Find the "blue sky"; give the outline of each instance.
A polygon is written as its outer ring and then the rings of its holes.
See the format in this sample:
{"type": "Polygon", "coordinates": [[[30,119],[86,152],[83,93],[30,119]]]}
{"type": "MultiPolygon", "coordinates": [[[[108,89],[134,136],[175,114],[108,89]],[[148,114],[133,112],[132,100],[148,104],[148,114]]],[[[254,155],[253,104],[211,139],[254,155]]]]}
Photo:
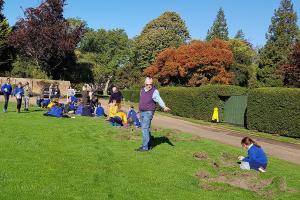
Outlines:
{"type": "MultiPolygon", "coordinates": [[[[186,23],[191,35],[193,39],[204,39],[208,30],[211,26],[219,8],[223,6],[227,20],[230,36],[234,36],[238,29],[243,29],[246,36],[255,46],[262,46],[265,42],[265,36],[271,21],[274,11],[280,5],[280,0],[67,0],[67,5],[65,8],[65,17],[78,17],[87,21],[88,25],[94,29],[103,28],[107,29],[118,28],[123,28],[131,38],[139,34],[145,25],[151,20],[159,16],[165,11],[174,11],[180,14],[180,15],[186,23]]],[[[5,13],[11,25],[15,23],[18,18],[23,16],[22,9],[39,5],[41,0],[6,0],[5,13]]],[[[294,10],[300,14],[300,0],[293,0],[294,6],[294,10]]]]}

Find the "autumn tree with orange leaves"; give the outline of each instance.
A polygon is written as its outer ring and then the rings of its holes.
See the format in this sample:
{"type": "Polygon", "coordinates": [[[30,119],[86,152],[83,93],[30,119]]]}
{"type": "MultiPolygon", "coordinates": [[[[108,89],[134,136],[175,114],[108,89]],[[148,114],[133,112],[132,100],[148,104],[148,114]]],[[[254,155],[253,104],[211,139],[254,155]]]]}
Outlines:
{"type": "Polygon", "coordinates": [[[198,86],[209,83],[230,84],[233,78],[233,73],[229,72],[229,68],[233,61],[233,54],[228,44],[220,39],[216,39],[209,41],[193,41],[189,44],[180,46],[179,48],[167,48],[159,54],[153,64],[144,70],[144,74],[158,79],[159,82],[163,85],[178,84],[192,86],[198,86]]]}

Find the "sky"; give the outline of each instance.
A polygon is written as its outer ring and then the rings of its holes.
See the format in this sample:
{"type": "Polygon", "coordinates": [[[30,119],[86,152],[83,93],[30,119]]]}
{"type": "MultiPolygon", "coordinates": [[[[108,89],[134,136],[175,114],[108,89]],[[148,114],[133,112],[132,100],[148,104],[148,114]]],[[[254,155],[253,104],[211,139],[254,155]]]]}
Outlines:
{"type": "MultiPolygon", "coordinates": [[[[145,25],[150,21],[161,15],[164,11],[174,11],[178,13],[185,22],[191,35],[192,39],[205,39],[208,30],[212,25],[218,11],[221,6],[224,10],[227,21],[230,36],[233,37],[239,29],[243,30],[247,39],[256,46],[260,47],[265,44],[265,35],[271,22],[271,18],[274,14],[274,10],[278,8],[280,4],[280,0],[67,0],[67,4],[65,8],[64,16],[67,18],[72,17],[77,17],[86,21],[89,27],[96,29],[102,28],[106,29],[121,28],[125,30],[130,38],[139,35],[145,25]]],[[[23,10],[29,7],[37,7],[42,0],[6,0],[4,12],[9,21],[10,25],[14,25],[18,18],[23,17],[23,10]]],[[[294,6],[294,10],[300,15],[300,0],[293,0],[294,6]]],[[[299,19],[297,24],[300,25],[299,19]]]]}

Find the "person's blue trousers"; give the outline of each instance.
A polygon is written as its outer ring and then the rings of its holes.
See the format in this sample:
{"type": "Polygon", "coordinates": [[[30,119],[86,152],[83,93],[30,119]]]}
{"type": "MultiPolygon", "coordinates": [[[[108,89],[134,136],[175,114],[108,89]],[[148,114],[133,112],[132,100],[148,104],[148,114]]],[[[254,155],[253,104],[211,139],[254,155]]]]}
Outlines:
{"type": "Polygon", "coordinates": [[[140,113],[140,120],[141,126],[143,137],[143,141],[142,148],[145,150],[149,150],[150,146],[151,133],[150,131],[151,123],[154,113],[153,111],[143,111],[141,112],[140,113]]]}

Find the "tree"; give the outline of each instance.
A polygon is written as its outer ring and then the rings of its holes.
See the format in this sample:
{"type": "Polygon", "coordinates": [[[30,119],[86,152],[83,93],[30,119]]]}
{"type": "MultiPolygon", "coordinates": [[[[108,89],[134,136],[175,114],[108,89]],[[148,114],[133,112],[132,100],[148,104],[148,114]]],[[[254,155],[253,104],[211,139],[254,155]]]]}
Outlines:
{"type": "Polygon", "coordinates": [[[65,2],[65,0],[45,0],[36,8],[27,8],[24,13],[24,18],[19,19],[15,25],[15,29],[9,37],[9,42],[13,47],[17,49],[19,55],[22,59],[30,61],[37,67],[43,70],[50,77],[57,79],[64,79],[65,73],[69,68],[68,63],[74,64],[74,50],[82,37],[84,32],[84,26],[71,24],[63,17],[63,13],[65,2]]]}
{"type": "Polygon", "coordinates": [[[234,61],[232,65],[230,67],[230,71],[234,72],[235,75],[233,79],[233,84],[241,86],[250,86],[250,82],[252,83],[251,88],[253,85],[253,79],[255,79],[255,68],[254,63],[256,56],[256,52],[253,50],[252,45],[250,45],[244,41],[240,39],[232,39],[228,41],[228,43],[232,50],[234,57],[234,61]]]}
{"type": "Polygon", "coordinates": [[[4,1],[5,0],[0,0],[0,73],[5,73],[5,71],[10,71],[11,68],[12,54],[11,50],[8,45],[8,37],[11,31],[11,29],[9,26],[8,22],[3,13],[4,1]]]}
{"type": "Polygon", "coordinates": [[[221,7],[218,12],[215,20],[213,24],[213,25],[210,30],[209,29],[207,35],[206,40],[211,40],[215,38],[224,39],[222,40],[227,40],[229,39],[228,34],[228,29],[226,20],[225,16],[224,11],[221,7]]]}
{"type": "Polygon", "coordinates": [[[282,66],[282,72],[284,83],[284,85],[291,87],[300,87],[300,42],[298,42],[293,48],[292,52],[289,57],[289,63],[285,65],[282,66]]]}
{"type": "Polygon", "coordinates": [[[135,42],[135,52],[136,61],[135,65],[143,69],[151,64],[154,60],[156,55],[164,49],[171,47],[178,47],[182,44],[187,43],[190,39],[190,35],[184,22],[178,14],[174,12],[165,12],[160,16],[147,24],[140,35],[136,38],[135,42]]]}
{"type": "Polygon", "coordinates": [[[240,31],[239,29],[234,37],[234,39],[238,39],[242,41],[246,40],[245,39],[245,35],[243,31],[242,30],[241,28],[240,31]]]}
{"type": "Polygon", "coordinates": [[[97,85],[102,87],[105,91],[108,89],[103,86],[108,86],[114,79],[117,71],[124,68],[130,64],[130,61],[133,54],[132,51],[132,41],[128,37],[124,30],[120,29],[108,30],[101,29],[97,31],[92,30],[87,32],[82,40],[79,45],[79,49],[82,55],[79,58],[79,62],[83,62],[90,63],[92,67],[93,78],[97,85]]]}
{"type": "Polygon", "coordinates": [[[233,62],[233,55],[229,45],[220,39],[214,39],[206,42],[198,41],[192,41],[191,44],[183,45],[178,48],[167,48],[159,54],[153,64],[144,70],[145,75],[152,76],[158,79],[163,85],[176,84],[195,86],[199,86],[203,84],[213,83],[230,84],[234,75],[229,72],[229,67],[233,62]]]}
{"type": "Polygon", "coordinates": [[[259,62],[258,79],[263,85],[268,86],[282,86],[282,77],[279,70],[281,66],[287,62],[292,47],[296,42],[299,38],[299,29],[297,25],[297,17],[296,13],[293,8],[292,0],[282,0],[279,7],[272,18],[271,22],[272,22],[266,35],[267,40],[266,44],[259,52],[259,62]]]}

